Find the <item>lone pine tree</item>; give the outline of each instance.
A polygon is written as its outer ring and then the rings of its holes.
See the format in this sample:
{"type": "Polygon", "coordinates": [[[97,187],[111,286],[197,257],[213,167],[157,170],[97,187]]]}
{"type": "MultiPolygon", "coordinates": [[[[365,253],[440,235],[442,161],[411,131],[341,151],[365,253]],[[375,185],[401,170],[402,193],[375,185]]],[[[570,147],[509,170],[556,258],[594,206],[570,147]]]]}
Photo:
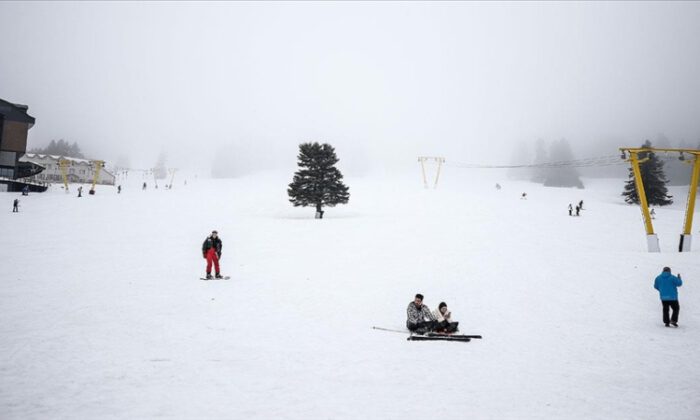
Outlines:
{"type": "MultiPolygon", "coordinates": [[[[639,165],[646,197],[649,205],[656,205],[661,206],[668,205],[673,203],[672,196],[668,195],[668,191],[666,186],[667,180],[663,168],[664,163],[652,152],[642,152],[638,154],[639,161],[648,158],[648,160],[639,165]]],[[[633,169],[629,168],[629,179],[626,183],[622,195],[627,203],[634,204],[639,204],[640,202],[635,182],[633,169]]],[[[651,148],[651,142],[648,139],[641,147],[646,148],[651,148]]]]}
{"type": "Polygon", "coordinates": [[[322,218],[323,214],[322,206],[333,207],[338,204],[346,204],[349,200],[348,187],[342,183],[343,174],[334,166],[338,161],[334,148],[328,144],[315,143],[303,143],[299,145],[298,165],[300,169],[294,174],[293,182],[289,184],[288,193],[291,202],[295,206],[316,206],[317,217],[322,218]]]}

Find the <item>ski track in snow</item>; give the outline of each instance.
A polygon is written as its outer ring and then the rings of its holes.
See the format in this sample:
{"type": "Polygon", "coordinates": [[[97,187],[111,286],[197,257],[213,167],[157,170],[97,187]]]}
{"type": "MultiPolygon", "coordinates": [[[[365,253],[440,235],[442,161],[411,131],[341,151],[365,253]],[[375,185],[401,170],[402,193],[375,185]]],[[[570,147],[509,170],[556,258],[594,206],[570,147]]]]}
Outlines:
{"type": "Polygon", "coordinates": [[[263,419],[547,418],[614,419],[700,418],[699,308],[700,239],[691,253],[676,253],[688,189],[671,187],[677,203],[659,210],[655,223],[663,253],[647,254],[639,208],[621,202],[622,180],[585,179],[586,190],[546,188],[535,184],[499,179],[497,172],[446,170],[437,190],[423,190],[418,173],[347,179],[351,194],[350,205],[327,209],[325,220],[313,220],[313,208],[292,208],[285,194],[292,175],[264,173],[231,180],[190,179],[171,190],[139,189],[142,180],[133,177],[119,196],[112,187],[98,187],[96,195],[78,198],[57,189],[21,198],[20,214],[10,213],[14,192],[0,195],[7,211],[0,213],[5,242],[0,295],[0,419],[232,418],[263,419]],[[371,330],[371,325],[403,329],[406,306],[419,291],[431,309],[446,300],[465,334],[482,334],[485,338],[467,343],[406,341],[401,334],[371,330]],[[665,264],[682,273],[680,329],[663,328],[658,295],[651,285],[665,264]],[[205,263],[198,249],[210,230],[217,229],[223,241],[222,271],[229,281],[200,282],[205,263]],[[567,206],[585,200],[581,217],[568,217],[567,206]]]}

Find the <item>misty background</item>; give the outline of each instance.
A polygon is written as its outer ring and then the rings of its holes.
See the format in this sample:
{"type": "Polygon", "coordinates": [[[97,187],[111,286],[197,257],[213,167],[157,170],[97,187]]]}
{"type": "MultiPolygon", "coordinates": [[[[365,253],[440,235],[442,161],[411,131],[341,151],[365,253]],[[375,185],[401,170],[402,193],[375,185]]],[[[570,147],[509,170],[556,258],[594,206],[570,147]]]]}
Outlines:
{"type": "MultiPolygon", "coordinates": [[[[309,141],[329,142],[335,147],[345,175],[363,175],[374,169],[415,164],[417,155],[440,155],[451,161],[491,164],[533,163],[539,138],[548,146],[565,138],[575,159],[615,154],[620,146],[640,146],[645,139],[668,141],[666,147],[699,147],[700,133],[700,2],[485,3],[355,2],[170,3],[102,2],[1,2],[0,13],[0,98],[27,105],[37,124],[29,131],[29,148],[41,147],[56,139],[79,143],[84,155],[135,168],[150,168],[165,153],[168,166],[211,171],[217,176],[233,176],[260,169],[294,168],[299,143],[309,141]]],[[[595,170],[596,174],[627,174],[624,166],[595,170]]]]}

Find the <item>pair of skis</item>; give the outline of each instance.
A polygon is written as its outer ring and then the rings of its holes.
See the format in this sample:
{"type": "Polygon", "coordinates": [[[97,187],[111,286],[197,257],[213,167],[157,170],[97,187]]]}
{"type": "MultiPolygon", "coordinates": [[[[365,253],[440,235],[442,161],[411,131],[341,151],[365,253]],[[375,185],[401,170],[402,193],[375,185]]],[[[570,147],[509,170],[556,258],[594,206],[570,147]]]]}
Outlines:
{"type": "Polygon", "coordinates": [[[213,280],[228,280],[232,277],[228,276],[224,276],[220,278],[213,277],[209,279],[208,278],[200,277],[200,280],[208,281],[213,280]]]}
{"type": "MultiPolygon", "coordinates": [[[[409,331],[408,341],[449,341],[468,342],[474,339],[482,339],[482,335],[470,335],[456,334],[433,332],[428,332],[424,334],[415,334],[409,331]]],[[[405,334],[407,331],[383,328],[374,326],[373,329],[378,330],[405,334]]]]}

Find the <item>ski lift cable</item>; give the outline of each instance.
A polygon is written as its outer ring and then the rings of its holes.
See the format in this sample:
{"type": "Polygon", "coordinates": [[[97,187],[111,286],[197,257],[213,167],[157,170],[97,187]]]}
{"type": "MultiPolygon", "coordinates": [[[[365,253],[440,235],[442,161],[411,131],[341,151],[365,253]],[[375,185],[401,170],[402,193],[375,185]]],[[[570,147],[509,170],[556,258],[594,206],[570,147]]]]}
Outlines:
{"type": "Polygon", "coordinates": [[[526,168],[549,168],[572,167],[597,167],[619,165],[626,164],[626,161],[620,159],[619,155],[604,156],[564,161],[546,162],[533,164],[509,165],[497,165],[475,164],[457,162],[453,163],[448,160],[446,164],[455,167],[469,169],[503,169],[526,168]]]}

